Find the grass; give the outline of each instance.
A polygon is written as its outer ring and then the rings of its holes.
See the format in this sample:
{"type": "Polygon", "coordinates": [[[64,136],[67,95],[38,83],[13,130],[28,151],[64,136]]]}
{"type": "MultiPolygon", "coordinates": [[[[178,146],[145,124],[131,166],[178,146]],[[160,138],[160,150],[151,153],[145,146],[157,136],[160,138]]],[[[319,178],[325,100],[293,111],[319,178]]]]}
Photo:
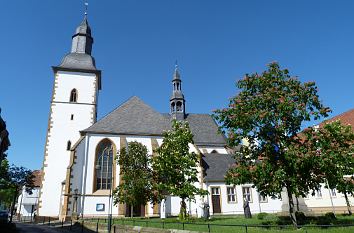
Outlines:
{"type": "Polygon", "coordinates": [[[324,233],[354,233],[354,226],[344,227],[336,227],[332,226],[326,227],[317,226],[325,220],[331,222],[324,222],[330,225],[354,225],[354,216],[343,216],[339,215],[334,219],[329,220],[324,217],[326,216],[311,217],[307,217],[305,221],[307,223],[300,229],[295,229],[291,226],[289,217],[279,217],[273,214],[268,214],[262,219],[258,219],[256,215],[252,219],[247,219],[242,216],[218,216],[206,221],[201,219],[192,218],[185,222],[181,222],[176,218],[169,218],[165,219],[155,218],[126,218],[114,219],[112,223],[123,225],[132,225],[136,226],[160,228],[171,229],[182,229],[200,232],[237,233],[245,233],[247,228],[247,233],[254,233],[258,232],[271,233],[281,232],[294,233],[315,233],[319,232],[324,233]],[[259,225],[269,225],[264,227],[259,227],[259,225]]]}

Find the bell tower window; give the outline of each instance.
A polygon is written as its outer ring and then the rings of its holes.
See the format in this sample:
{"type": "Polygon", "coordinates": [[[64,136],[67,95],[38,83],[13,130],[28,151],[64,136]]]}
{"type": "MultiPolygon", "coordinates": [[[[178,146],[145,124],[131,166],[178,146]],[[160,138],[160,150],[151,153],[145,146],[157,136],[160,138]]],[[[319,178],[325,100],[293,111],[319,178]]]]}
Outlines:
{"type": "Polygon", "coordinates": [[[182,110],[182,102],[178,101],[176,106],[176,110],[177,112],[181,112],[182,110]]]}
{"type": "Polygon", "coordinates": [[[78,90],[74,89],[71,91],[70,98],[70,102],[77,102],[77,91],[78,90]]]}
{"type": "Polygon", "coordinates": [[[171,107],[171,112],[175,112],[175,104],[176,103],[172,102],[171,107]]]}

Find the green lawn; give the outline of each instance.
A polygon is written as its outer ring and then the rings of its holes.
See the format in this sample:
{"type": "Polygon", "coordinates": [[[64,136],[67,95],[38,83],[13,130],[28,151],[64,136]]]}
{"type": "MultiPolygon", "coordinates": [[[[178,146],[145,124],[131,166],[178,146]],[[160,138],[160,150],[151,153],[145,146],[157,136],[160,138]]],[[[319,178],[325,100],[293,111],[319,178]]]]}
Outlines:
{"type": "MultiPolygon", "coordinates": [[[[202,219],[190,219],[189,221],[182,223],[176,218],[168,218],[163,220],[159,218],[127,218],[115,219],[113,220],[115,224],[126,225],[171,229],[182,229],[202,232],[229,233],[246,233],[246,225],[247,227],[247,232],[250,233],[263,232],[267,233],[280,232],[315,233],[319,232],[332,233],[354,233],[354,226],[346,227],[334,227],[322,228],[316,225],[320,224],[323,217],[311,217],[307,218],[307,224],[301,229],[294,229],[291,225],[281,226],[275,224],[289,224],[289,218],[279,217],[278,216],[269,214],[264,219],[260,220],[255,216],[251,219],[246,219],[242,216],[226,216],[214,217],[206,222],[202,219]],[[273,225],[266,228],[264,227],[257,227],[257,225],[265,225],[264,224],[273,225]]],[[[354,224],[354,216],[340,216],[338,215],[336,220],[332,220],[332,225],[345,224],[354,224]]]]}

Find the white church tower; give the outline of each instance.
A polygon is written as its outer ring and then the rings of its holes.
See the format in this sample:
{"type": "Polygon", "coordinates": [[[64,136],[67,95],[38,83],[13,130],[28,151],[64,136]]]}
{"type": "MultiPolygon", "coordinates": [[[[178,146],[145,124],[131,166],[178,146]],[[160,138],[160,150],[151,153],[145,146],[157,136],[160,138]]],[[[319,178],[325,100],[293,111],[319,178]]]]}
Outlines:
{"type": "Polygon", "coordinates": [[[80,138],[80,131],[87,128],[96,122],[97,102],[98,92],[101,88],[101,71],[96,69],[95,61],[91,54],[93,39],[91,35],[91,31],[85,13],[85,18],[77,28],[75,33],[72,37],[72,43],[71,52],[66,55],[59,66],[53,67],[54,75],[54,83],[48,123],[48,127],[44,154],[42,183],[40,197],[38,205],[38,215],[55,217],[59,216],[63,198],[64,183],[70,158],[70,149],[80,138]]]}

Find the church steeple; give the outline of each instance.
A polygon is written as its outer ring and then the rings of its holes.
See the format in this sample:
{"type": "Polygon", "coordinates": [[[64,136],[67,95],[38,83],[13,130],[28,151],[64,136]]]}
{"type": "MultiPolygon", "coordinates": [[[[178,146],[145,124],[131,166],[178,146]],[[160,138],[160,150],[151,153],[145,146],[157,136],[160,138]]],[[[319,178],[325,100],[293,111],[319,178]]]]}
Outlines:
{"type": "Polygon", "coordinates": [[[85,15],[83,20],[77,28],[76,27],[75,33],[72,37],[71,52],[66,55],[62,60],[61,64],[57,67],[61,68],[70,69],[83,70],[96,71],[95,59],[91,55],[93,42],[93,38],[91,35],[91,29],[89,25],[87,17],[87,13],[85,11],[85,15]]]}
{"type": "Polygon", "coordinates": [[[77,28],[74,35],[72,37],[72,46],[71,53],[84,53],[90,55],[92,50],[93,39],[91,35],[91,29],[88,23],[87,17],[86,13],[84,19],[81,23],[77,28]]]}
{"type": "Polygon", "coordinates": [[[185,101],[184,96],[182,92],[182,87],[181,85],[182,81],[180,78],[179,69],[178,71],[178,66],[176,63],[175,67],[175,71],[174,72],[172,81],[173,89],[172,95],[170,99],[170,112],[173,118],[177,120],[184,120],[186,115],[185,112],[185,101]]]}

